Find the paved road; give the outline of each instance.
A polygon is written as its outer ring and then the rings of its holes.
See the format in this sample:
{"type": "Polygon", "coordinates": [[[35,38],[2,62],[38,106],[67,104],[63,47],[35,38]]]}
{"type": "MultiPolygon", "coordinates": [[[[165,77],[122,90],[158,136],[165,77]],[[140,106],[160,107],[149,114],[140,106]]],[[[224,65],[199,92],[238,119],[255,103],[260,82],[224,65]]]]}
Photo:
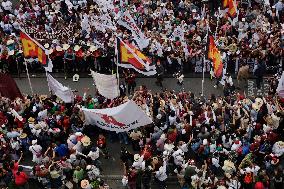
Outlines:
{"type": "MultiPolygon", "coordinates": [[[[82,78],[77,82],[73,82],[71,78],[64,80],[64,78],[55,78],[64,85],[69,87],[74,90],[78,90],[82,94],[83,89],[89,87],[91,92],[95,90],[95,86],[92,78],[82,78]]],[[[184,89],[187,91],[191,91],[197,94],[201,92],[202,79],[198,78],[185,78],[184,85],[184,89]]],[[[40,94],[48,94],[48,87],[47,82],[45,78],[31,78],[31,82],[33,87],[34,92],[40,94]]],[[[155,78],[136,78],[137,86],[144,85],[149,89],[155,92],[161,91],[161,88],[155,85],[155,78]]],[[[213,88],[214,84],[210,79],[206,78],[204,84],[204,94],[209,94],[213,93],[217,94],[221,94],[222,90],[213,88]]],[[[30,94],[31,93],[29,85],[27,78],[20,79],[16,78],[15,79],[22,93],[30,94]]],[[[179,88],[177,84],[177,80],[172,78],[166,78],[163,83],[165,88],[169,90],[174,90],[178,92],[179,88]]]]}

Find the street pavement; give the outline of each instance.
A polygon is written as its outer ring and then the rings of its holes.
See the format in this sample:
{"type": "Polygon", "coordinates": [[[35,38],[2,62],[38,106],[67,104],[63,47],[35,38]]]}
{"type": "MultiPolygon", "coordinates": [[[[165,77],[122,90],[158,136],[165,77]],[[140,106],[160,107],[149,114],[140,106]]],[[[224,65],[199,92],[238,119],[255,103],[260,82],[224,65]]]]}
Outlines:
{"type": "MultiPolygon", "coordinates": [[[[123,168],[120,162],[120,149],[123,144],[120,144],[118,139],[112,143],[108,142],[107,146],[111,157],[110,159],[101,158],[103,170],[102,174],[107,183],[114,189],[123,189],[121,182],[122,177],[123,173],[123,168]]],[[[79,91],[78,94],[83,95],[84,88],[90,88],[89,94],[92,94],[95,89],[95,86],[92,78],[82,78],[77,82],[73,82],[71,78],[65,80],[63,77],[55,78],[64,85],[69,87],[73,90],[79,91]]],[[[39,94],[48,94],[49,91],[46,78],[42,77],[42,78],[31,77],[31,82],[34,93],[39,94]]],[[[185,91],[189,91],[193,92],[198,95],[202,89],[202,78],[185,78],[183,87],[185,91]]],[[[213,93],[216,95],[222,95],[222,87],[214,88],[215,81],[211,81],[209,78],[205,78],[204,83],[204,95],[208,96],[213,93]]],[[[136,78],[137,86],[144,85],[153,92],[158,92],[162,89],[155,84],[156,78],[136,78]]],[[[14,78],[19,87],[22,93],[31,94],[29,83],[27,78],[20,78],[22,79],[14,78]]],[[[163,83],[165,88],[172,90],[178,91],[181,89],[177,84],[177,80],[173,78],[165,78],[163,83]]],[[[254,92],[255,84],[253,79],[248,82],[251,95],[255,95],[254,92]]],[[[177,182],[173,182],[171,181],[168,188],[174,189],[179,188],[177,182]]],[[[24,164],[28,164],[31,165],[31,160],[27,158],[24,164]]],[[[96,132],[91,140],[95,141],[98,134],[96,132]]],[[[131,145],[125,145],[131,152],[131,145]]],[[[152,189],[158,188],[156,184],[153,184],[152,189]]],[[[245,89],[248,90],[248,88],[245,89]]]]}
{"type": "MultiPolygon", "coordinates": [[[[95,86],[92,78],[80,78],[78,82],[73,82],[71,78],[69,78],[66,80],[63,78],[55,78],[64,85],[69,87],[73,90],[78,90],[81,95],[83,94],[84,88],[90,88],[90,93],[95,90],[95,86]]],[[[202,90],[202,78],[185,78],[183,87],[186,91],[190,91],[196,93],[194,94],[199,94],[202,90]]],[[[31,77],[31,82],[34,93],[39,94],[49,94],[49,91],[46,78],[35,78],[31,77]]],[[[137,78],[136,80],[137,86],[144,85],[153,92],[158,92],[162,89],[155,84],[156,78],[137,78]]],[[[204,94],[209,96],[212,92],[217,95],[222,93],[221,88],[215,90],[214,86],[215,82],[205,77],[204,84],[204,94]]],[[[27,78],[20,78],[22,79],[14,78],[19,87],[22,93],[31,94],[31,89],[30,91],[29,83],[27,78]]],[[[173,78],[165,78],[163,82],[164,88],[171,90],[179,91],[181,89],[177,84],[177,80],[173,78]]]]}

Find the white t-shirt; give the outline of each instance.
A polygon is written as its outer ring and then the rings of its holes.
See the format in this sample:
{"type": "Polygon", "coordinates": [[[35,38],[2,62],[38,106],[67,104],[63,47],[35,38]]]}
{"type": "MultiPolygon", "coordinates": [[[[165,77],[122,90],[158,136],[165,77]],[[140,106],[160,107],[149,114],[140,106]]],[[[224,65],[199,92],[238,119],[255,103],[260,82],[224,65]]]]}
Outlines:
{"type": "Polygon", "coordinates": [[[3,0],[2,5],[3,9],[7,11],[11,11],[12,9],[12,5],[11,1],[8,1],[4,2],[3,0]]]}
{"type": "Polygon", "coordinates": [[[99,158],[99,150],[98,148],[95,152],[91,151],[89,153],[87,156],[91,158],[93,160],[95,160],[99,158]]]}

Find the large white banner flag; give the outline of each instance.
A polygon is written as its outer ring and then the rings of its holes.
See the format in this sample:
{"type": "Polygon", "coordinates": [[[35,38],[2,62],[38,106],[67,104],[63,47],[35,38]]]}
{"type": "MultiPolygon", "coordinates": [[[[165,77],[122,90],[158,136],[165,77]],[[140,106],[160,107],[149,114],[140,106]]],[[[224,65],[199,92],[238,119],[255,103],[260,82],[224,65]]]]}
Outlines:
{"type": "Polygon", "coordinates": [[[148,117],[144,111],[131,100],[119,106],[113,108],[101,109],[88,109],[84,108],[82,109],[84,113],[85,117],[86,124],[96,125],[97,126],[103,129],[112,131],[121,132],[127,131],[143,126],[147,125],[152,123],[152,120],[148,117]]]}
{"type": "Polygon", "coordinates": [[[125,11],[118,20],[117,22],[118,24],[123,26],[132,32],[132,34],[134,38],[137,43],[138,47],[142,50],[142,49],[147,47],[149,44],[149,39],[147,39],[140,29],[139,29],[134,20],[131,16],[129,12],[130,11],[125,11]]]}
{"type": "Polygon", "coordinates": [[[282,72],[282,75],[280,79],[279,80],[278,86],[276,90],[278,94],[281,98],[284,98],[284,72],[282,72]]]}
{"type": "Polygon", "coordinates": [[[115,75],[107,75],[98,73],[91,70],[91,74],[94,80],[94,81],[99,93],[103,96],[109,99],[113,99],[119,96],[119,89],[116,77],[115,75]]]}
{"type": "Polygon", "coordinates": [[[54,92],[55,95],[60,98],[66,103],[70,103],[74,101],[74,97],[73,93],[70,88],[64,86],[50,75],[51,74],[47,74],[47,77],[48,85],[51,91],[54,92]]]}

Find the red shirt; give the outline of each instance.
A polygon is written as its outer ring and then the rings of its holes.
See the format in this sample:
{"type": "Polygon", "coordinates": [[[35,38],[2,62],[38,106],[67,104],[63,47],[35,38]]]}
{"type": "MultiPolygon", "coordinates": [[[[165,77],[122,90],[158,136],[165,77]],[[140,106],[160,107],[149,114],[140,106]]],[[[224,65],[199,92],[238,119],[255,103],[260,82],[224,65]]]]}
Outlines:
{"type": "Polygon", "coordinates": [[[28,175],[27,177],[26,173],[22,172],[21,171],[18,175],[17,173],[13,176],[15,176],[15,183],[17,186],[21,186],[27,183],[28,179],[28,175]]]}

